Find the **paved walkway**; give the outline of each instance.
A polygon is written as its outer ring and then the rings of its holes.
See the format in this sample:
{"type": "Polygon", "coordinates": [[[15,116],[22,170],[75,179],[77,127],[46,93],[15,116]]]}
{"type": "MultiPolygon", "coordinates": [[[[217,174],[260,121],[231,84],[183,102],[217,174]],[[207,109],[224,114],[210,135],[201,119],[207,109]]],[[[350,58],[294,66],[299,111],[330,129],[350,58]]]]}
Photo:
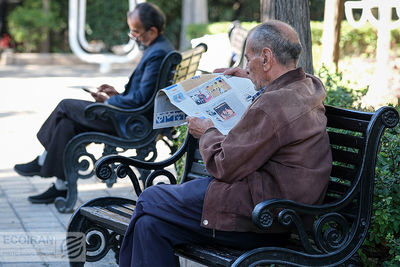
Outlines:
{"type": "MultiPolygon", "coordinates": [[[[80,85],[98,85],[107,83],[121,89],[126,82],[131,69],[127,66],[115,68],[108,74],[100,74],[97,66],[89,65],[59,66],[0,66],[0,126],[0,214],[0,266],[69,266],[65,259],[55,263],[38,249],[33,247],[26,239],[28,232],[44,239],[47,232],[55,236],[60,234],[64,235],[71,214],[59,214],[53,204],[47,205],[34,205],[27,201],[27,196],[39,193],[48,188],[49,184],[55,180],[54,178],[43,179],[39,177],[22,177],[13,171],[14,164],[30,161],[44,150],[36,138],[36,133],[41,125],[60,100],[67,98],[75,98],[91,100],[91,96],[82,90],[69,87],[80,85]]],[[[129,179],[120,180],[113,188],[107,188],[105,184],[100,182],[95,178],[78,181],[78,205],[95,197],[111,195],[134,198],[134,194],[129,179]]],[[[93,264],[87,264],[84,266],[115,266],[114,257],[111,251],[108,256],[99,263],[93,264]]],[[[161,153],[160,158],[165,158],[165,154],[161,153]]]]}

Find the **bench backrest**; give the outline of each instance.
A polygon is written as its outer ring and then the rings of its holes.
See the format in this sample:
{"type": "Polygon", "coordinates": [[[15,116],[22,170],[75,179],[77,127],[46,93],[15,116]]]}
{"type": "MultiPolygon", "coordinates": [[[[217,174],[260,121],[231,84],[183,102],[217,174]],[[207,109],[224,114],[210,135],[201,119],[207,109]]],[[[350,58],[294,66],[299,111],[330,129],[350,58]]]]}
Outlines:
{"type": "Polygon", "coordinates": [[[328,119],[327,128],[330,140],[333,160],[333,164],[329,184],[324,202],[325,205],[335,205],[343,208],[340,213],[350,222],[355,220],[369,223],[372,207],[376,160],[379,149],[381,136],[386,127],[392,127],[397,124],[389,125],[398,120],[397,113],[393,108],[386,107],[380,109],[374,113],[353,111],[326,106],[326,114],[328,119]]]}
{"type": "MultiPolygon", "coordinates": [[[[397,114],[389,108],[381,109],[374,113],[355,111],[328,106],[326,106],[327,126],[332,151],[333,163],[330,180],[324,203],[333,203],[342,202],[348,213],[344,212],[343,215],[354,218],[359,205],[359,201],[367,201],[371,204],[372,198],[365,200],[361,200],[359,193],[363,193],[362,197],[367,197],[371,195],[369,191],[373,186],[376,161],[376,155],[378,151],[378,143],[381,135],[388,123],[384,121],[385,116],[390,119],[390,114],[397,114]]],[[[198,141],[189,136],[186,149],[187,153],[183,181],[210,176],[206,169],[201,157],[198,147],[198,141]]]]}
{"type": "Polygon", "coordinates": [[[243,68],[246,64],[244,54],[245,46],[247,38],[248,32],[248,30],[242,27],[239,21],[234,21],[228,33],[229,38],[231,46],[232,53],[232,57],[230,65],[232,67],[239,67],[243,68]]]}
{"type": "Polygon", "coordinates": [[[201,43],[195,47],[189,50],[183,52],[171,51],[163,60],[160,67],[160,72],[158,76],[154,94],[149,102],[153,103],[156,95],[159,90],[164,88],[168,86],[193,77],[198,69],[199,64],[203,53],[207,51],[207,44],[201,43]]]}

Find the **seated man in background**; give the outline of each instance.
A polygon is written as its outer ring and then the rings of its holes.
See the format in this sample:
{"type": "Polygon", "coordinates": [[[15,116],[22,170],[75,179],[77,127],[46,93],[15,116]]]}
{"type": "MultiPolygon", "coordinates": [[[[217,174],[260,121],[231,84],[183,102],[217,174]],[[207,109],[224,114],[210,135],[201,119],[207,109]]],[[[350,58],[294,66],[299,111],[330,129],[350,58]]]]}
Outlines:
{"type": "Polygon", "coordinates": [[[301,47],[298,36],[294,29],[287,24],[279,21],[269,21],[254,28],[249,34],[245,50],[245,55],[248,63],[245,70],[237,68],[225,70],[225,74],[250,78],[258,91],[250,105],[241,119],[226,136],[220,133],[214,126],[211,120],[192,117],[187,118],[189,131],[195,138],[199,138],[199,149],[207,170],[213,178],[195,179],[179,185],[157,185],[147,188],[139,197],[120,250],[120,266],[175,266],[174,247],[185,243],[215,244],[246,249],[280,243],[285,241],[289,235],[285,230],[275,225],[267,232],[259,230],[252,222],[251,215],[256,204],[271,198],[282,198],[308,204],[322,203],[329,180],[332,161],[323,102],[326,95],[324,87],[319,79],[304,72],[302,68],[297,68],[301,47]],[[153,255],[157,250],[157,258],[153,255]]]}
{"type": "MultiPolygon", "coordinates": [[[[94,102],[72,99],[64,99],[58,105],[43,124],[37,135],[39,140],[45,149],[44,153],[28,163],[14,165],[14,171],[23,176],[31,176],[38,175],[42,177],[57,177],[56,183],[43,193],[38,195],[27,197],[31,203],[52,203],[58,197],[65,197],[67,191],[65,183],[63,154],[66,144],[76,135],[83,132],[94,131],[116,134],[112,124],[102,120],[88,120],[85,116],[84,111],[87,106],[94,102]]],[[[162,34],[165,27],[165,16],[159,8],[149,3],[141,3],[132,11],[128,13],[127,20],[130,30],[129,36],[138,43],[139,47],[144,50],[141,60],[129,79],[124,91],[121,95],[112,86],[104,84],[99,87],[97,93],[91,93],[96,102],[102,102],[122,108],[133,108],[142,106],[148,101],[154,91],[162,60],[174,47],[162,34]]]]}

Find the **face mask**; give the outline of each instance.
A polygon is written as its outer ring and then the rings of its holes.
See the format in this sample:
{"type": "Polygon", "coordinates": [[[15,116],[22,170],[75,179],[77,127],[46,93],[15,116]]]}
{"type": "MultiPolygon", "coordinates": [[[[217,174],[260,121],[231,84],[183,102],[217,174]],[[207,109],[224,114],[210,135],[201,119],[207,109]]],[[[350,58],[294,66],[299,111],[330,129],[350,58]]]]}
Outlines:
{"type": "Polygon", "coordinates": [[[138,47],[140,51],[145,51],[143,50],[147,49],[148,46],[143,43],[137,39],[135,41],[138,46],[138,47]]]}

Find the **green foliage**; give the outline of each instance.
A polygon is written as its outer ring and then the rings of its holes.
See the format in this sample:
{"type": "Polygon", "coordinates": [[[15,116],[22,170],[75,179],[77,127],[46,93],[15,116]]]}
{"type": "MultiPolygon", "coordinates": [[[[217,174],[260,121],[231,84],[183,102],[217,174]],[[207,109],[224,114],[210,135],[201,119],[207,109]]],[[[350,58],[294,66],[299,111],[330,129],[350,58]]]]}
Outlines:
{"type": "Polygon", "coordinates": [[[359,108],[359,101],[362,96],[366,93],[366,89],[358,91],[352,89],[349,81],[344,81],[341,73],[330,71],[327,67],[323,66],[315,73],[321,80],[325,86],[326,92],[327,90],[327,95],[325,100],[325,104],[339,107],[348,108],[359,108]]]}
{"type": "MultiPolygon", "coordinates": [[[[109,50],[113,45],[117,45],[127,43],[128,39],[127,35],[129,28],[126,22],[126,15],[129,8],[128,1],[114,0],[87,0],[87,13],[86,20],[87,22],[86,33],[88,41],[97,41],[101,40],[105,45],[105,49],[109,50]]],[[[178,47],[180,34],[181,20],[181,0],[175,0],[165,1],[157,0],[150,0],[148,1],[158,6],[164,13],[166,17],[166,27],[164,35],[173,43],[175,47],[178,47]]]]}
{"type": "Polygon", "coordinates": [[[110,51],[111,46],[125,44],[129,41],[127,34],[129,30],[127,23],[127,12],[129,9],[128,1],[112,0],[105,0],[101,1],[97,0],[87,0],[86,15],[86,29],[85,27],[86,37],[88,42],[104,42],[104,47],[103,51],[110,51]]]}
{"type": "MultiPolygon", "coordinates": [[[[186,35],[188,39],[192,39],[197,38],[208,34],[212,35],[210,34],[228,33],[229,30],[233,22],[229,21],[225,21],[223,22],[218,22],[206,24],[194,24],[188,25],[186,32],[186,35]]],[[[259,24],[259,23],[254,21],[252,22],[242,22],[241,25],[245,28],[249,30],[259,24]]]]}
{"type": "MultiPolygon", "coordinates": [[[[342,57],[347,56],[358,56],[369,57],[376,54],[376,50],[377,42],[377,31],[375,27],[368,23],[360,28],[355,28],[346,21],[342,21],[341,26],[341,32],[340,43],[339,43],[341,55],[342,57]]],[[[322,45],[321,41],[323,32],[323,22],[311,21],[311,34],[312,38],[313,46],[320,46],[322,45]]],[[[400,29],[391,30],[392,50],[395,51],[397,57],[400,56],[400,29]]]]}
{"type": "Polygon", "coordinates": [[[147,0],[156,5],[163,11],[166,16],[166,25],[165,36],[171,41],[173,45],[177,48],[179,47],[179,43],[181,26],[181,16],[182,0],[167,0],[169,1],[161,0],[147,0]]]}
{"type": "Polygon", "coordinates": [[[56,1],[50,1],[50,9],[47,14],[43,9],[41,0],[25,0],[22,5],[17,7],[9,14],[8,18],[9,30],[14,40],[17,44],[17,50],[21,52],[37,52],[39,49],[41,44],[48,36],[50,30],[56,31],[60,30],[63,25],[63,23],[59,15],[61,11],[60,6],[56,1]]]}
{"type": "Polygon", "coordinates": [[[210,22],[231,21],[237,20],[244,21],[260,21],[260,1],[248,0],[208,0],[208,14],[210,22]]]}
{"type": "Polygon", "coordinates": [[[325,0],[309,0],[310,14],[310,20],[314,21],[322,21],[324,17],[324,12],[325,0]]]}
{"type": "MultiPolygon", "coordinates": [[[[176,128],[177,134],[177,138],[173,140],[173,145],[177,150],[184,142],[185,138],[187,134],[187,125],[182,125],[177,127],[176,128]]],[[[186,157],[186,155],[185,155],[175,163],[175,167],[177,174],[177,181],[178,183],[181,179],[183,175],[184,170],[184,166],[186,157]]]]}

